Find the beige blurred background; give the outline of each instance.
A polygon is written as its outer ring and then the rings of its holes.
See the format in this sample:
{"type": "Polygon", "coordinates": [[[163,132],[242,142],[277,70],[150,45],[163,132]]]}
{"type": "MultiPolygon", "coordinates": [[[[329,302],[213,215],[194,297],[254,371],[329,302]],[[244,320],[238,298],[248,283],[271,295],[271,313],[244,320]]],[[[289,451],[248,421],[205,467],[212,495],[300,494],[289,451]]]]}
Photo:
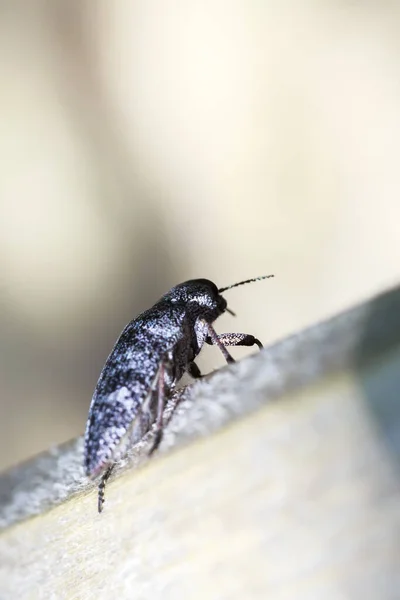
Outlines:
{"type": "MultiPolygon", "coordinates": [[[[256,333],[265,344],[345,308],[400,280],[400,47],[398,2],[199,0],[116,0],[112,2],[16,1],[0,4],[0,370],[0,465],[1,469],[83,432],[91,396],[102,365],[123,326],[176,283],[192,277],[208,277],[221,286],[271,271],[277,278],[229,292],[229,303],[239,316],[220,318],[219,331],[238,330],[256,333]]],[[[215,348],[206,348],[200,363],[208,370],[224,363],[215,348]]]]}

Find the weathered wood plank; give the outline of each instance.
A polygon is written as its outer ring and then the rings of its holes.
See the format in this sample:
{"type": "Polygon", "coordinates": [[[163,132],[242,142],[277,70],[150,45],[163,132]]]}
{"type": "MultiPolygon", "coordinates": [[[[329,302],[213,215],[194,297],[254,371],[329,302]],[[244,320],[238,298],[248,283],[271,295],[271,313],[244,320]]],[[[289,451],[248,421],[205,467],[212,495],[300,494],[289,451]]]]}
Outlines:
{"type": "MultiPolygon", "coordinates": [[[[137,598],[192,599],[251,598],[398,599],[400,586],[400,292],[396,289],[331,320],[311,328],[215,374],[185,392],[185,398],[168,429],[160,456],[139,469],[126,469],[109,483],[103,515],[97,515],[95,491],[82,477],[80,439],[33,460],[0,477],[0,502],[2,531],[0,535],[0,598],[137,598]]],[[[132,454],[130,463],[145,463],[145,443],[132,454]]]]}

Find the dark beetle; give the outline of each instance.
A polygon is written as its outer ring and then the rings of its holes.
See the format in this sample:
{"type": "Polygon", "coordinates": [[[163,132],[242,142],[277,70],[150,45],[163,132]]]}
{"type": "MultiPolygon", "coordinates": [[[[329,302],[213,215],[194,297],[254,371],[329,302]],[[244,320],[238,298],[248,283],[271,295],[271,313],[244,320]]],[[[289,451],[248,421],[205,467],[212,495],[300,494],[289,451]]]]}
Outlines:
{"type": "Polygon", "coordinates": [[[191,280],[174,287],[151,308],[141,314],[127,325],[121,334],[103,368],[91,402],[85,434],[84,462],[87,475],[93,478],[103,473],[99,488],[99,499],[98,508],[101,513],[104,497],[104,487],[113,467],[116,450],[132,433],[135,427],[139,429],[138,440],[147,431],[152,423],[156,421],[154,442],[150,454],[158,447],[162,437],[164,407],[175,385],[186,371],[194,378],[201,377],[200,370],[194,361],[205,343],[218,345],[228,363],[234,361],[225,346],[262,346],[261,342],[252,335],[240,333],[217,334],[211,324],[226,311],[230,311],[221,293],[233,287],[273,276],[269,275],[245,281],[220,289],[212,282],[206,279],[191,280]]]}

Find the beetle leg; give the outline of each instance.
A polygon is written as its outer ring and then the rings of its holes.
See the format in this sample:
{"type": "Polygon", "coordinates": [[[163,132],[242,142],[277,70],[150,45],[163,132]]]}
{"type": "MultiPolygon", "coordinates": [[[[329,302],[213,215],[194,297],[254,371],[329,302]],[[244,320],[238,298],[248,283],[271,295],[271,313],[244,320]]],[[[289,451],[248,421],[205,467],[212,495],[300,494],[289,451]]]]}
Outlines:
{"type": "MultiPolygon", "coordinates": [[[[213,345],[217,345],[221,351],[227,363],[231,363],[236,362],[226,349],[225,346],[230,344],[225,344],[221,339],[221,335],[218,335],[212,326],[208,323],[208,332],[209,334],[206,339],[206,343],[213,345]]],[[[222,334],[223,336],[228,334],[222,334]]]]}
{"type": "Polygon", "coordinates": [[[203,377],[200,370],[198,366],[195,362],[190,362],[192,363],[189,363],[187,370],[190,376],[195,379],[198,379],[203,377]]]}
{"type": "Polygon", "coordinates": [[[103,508],[104,500],[105,489],[106,483],[110,476],[115,465],[115,463],[113,463],[113,464],[109,466],[103,474],[99,483],[98,488],[98,512],[101,513],[103,508]]]}
{"type": "Polygon", "coordinates": [[[155,431],[155,435],[154,440],[149,452],[149,456],[152,455],[159,446],[162,439],[163,431],[163,414],[165,406],[165,374],[166,369],[165,362],[162,362],[160,368],[158,378],[158,392],[157,409],[155,431]]]}
{"type": "MultiPolygon", "coordinates": [[[[261,342],[251,334],[239,333],[223,333],[217,335],[218,341],[224,346],[246,346],[250,347],[256,344],[262,350],[263,346],[261,342]]],[[[217,343],[214,340],[211,335],[206,337],[206,343],[212,345],[217,343]]]]}

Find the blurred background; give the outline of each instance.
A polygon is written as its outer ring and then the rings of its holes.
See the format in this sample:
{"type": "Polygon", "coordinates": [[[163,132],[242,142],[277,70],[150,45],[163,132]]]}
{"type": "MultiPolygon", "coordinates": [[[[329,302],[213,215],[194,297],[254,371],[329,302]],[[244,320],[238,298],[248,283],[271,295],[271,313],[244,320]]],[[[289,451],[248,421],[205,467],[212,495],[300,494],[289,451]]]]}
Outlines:
{"type": "MultiPolygon", "coordinates": [[[[216,329],[254,332],[266,344],[352,305],[400,280],[400,36],[400,3],[388,1],[366,2],[287,0],[279,3],[242,0],[145,0],[112,2],[16,0],[0,4],[0,469],[84,432],[91,396],[104,361],[124,325],[174,285],[191,277],[207,277],[221,286],[262,274],[275,273],[275,279],[230,291],[226,296],[237,317],[223,315],[216,329]]],[[[207,371],[224,364],[216,349],[207,347],[199,363],[207,371]]]]}

